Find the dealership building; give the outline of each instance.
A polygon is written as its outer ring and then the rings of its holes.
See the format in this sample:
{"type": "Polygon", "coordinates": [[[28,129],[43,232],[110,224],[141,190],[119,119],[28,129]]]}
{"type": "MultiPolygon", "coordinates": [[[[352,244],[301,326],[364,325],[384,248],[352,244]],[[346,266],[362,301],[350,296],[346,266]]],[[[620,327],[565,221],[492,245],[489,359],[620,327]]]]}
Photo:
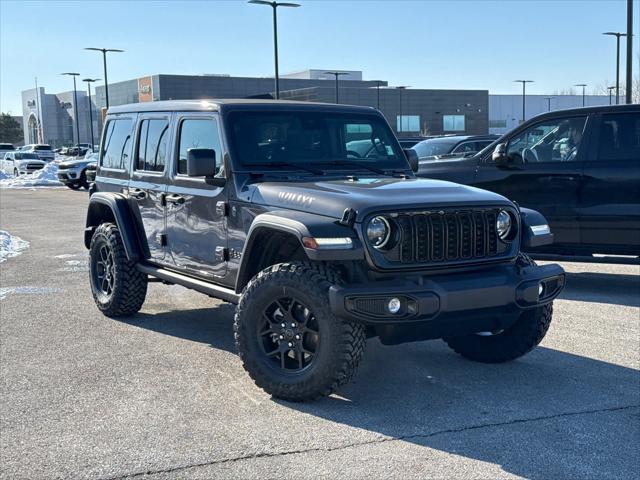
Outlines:
{"type": "MultiPolygon", "coordinates": [[[[335,77],[323,69],[312,69],[280,76],[281,99],[334,103],[337,99],[339,103],[374,107],[379,109],[399,136],[503,133],[516,125],[521,116],[522,97],[517,95],[492,95],[486,90],[419,89],[390,86],[385,80],[364,80],[362,72],[343,70],[336,89],[335,77]]],[[[22,91],[23,120],[25,143],[45,142],[57,147],[77,143],[91,143],[90,109],[93,119],[94,142],[98,144],[105,102],[104,85],[97,85],[91,98],[83,91],[78,91],[77,113],[80,139],[76,138],[73,91],[48,95],[43,87],[22,91]]],[[[221,74],[189,75],[157,74],[109,84],[109,98],[111,106],[133,103],[166,100],[231,98],[274,98],[274,79],[270,77],[236,77],[221,74]]],[[[552,102],[552,109],[582,105],[582,96],[557,96],[552,102]]],[[[541,106],[542,96],[527,96],[527,117],[545,110],[541,106]]],[[[608,96],[596,97],[588,96],[588,105],[608,102],[608,96]]]]}

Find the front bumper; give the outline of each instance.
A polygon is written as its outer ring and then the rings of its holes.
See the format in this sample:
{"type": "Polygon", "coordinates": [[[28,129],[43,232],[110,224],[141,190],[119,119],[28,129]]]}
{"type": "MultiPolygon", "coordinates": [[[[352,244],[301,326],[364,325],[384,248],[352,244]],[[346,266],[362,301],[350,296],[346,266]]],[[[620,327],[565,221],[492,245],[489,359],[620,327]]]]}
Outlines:
{"type": "Polygon", "coordinates": [[[65,184],[71,184],[76,183],[80,180],[81,170],[79,169],[66,169],[62,170],[58,170],[57,175],[59,181],[65,184]]]}
{"type": "Polygon", "coordinates": [[[558,296],[565,284],[565,271],[557,264],[521,267],[511,264],[463,273],[447,274],[436,276],[419,276],[408,279],[396,279],[357,285],[331,286],[329,293],[330,306],[334,314],[340,317],[369,325],[405,325],[423,323],[446,323],[450,321],[475,324],[467,327],[472,331],[481,331],[504,327],[506,323],[514,321],[523,311],[549,303],[558,296]],[[400,300],[400,310],[394,314],[388,311],[387,307],[392,297],[400,300]]]}

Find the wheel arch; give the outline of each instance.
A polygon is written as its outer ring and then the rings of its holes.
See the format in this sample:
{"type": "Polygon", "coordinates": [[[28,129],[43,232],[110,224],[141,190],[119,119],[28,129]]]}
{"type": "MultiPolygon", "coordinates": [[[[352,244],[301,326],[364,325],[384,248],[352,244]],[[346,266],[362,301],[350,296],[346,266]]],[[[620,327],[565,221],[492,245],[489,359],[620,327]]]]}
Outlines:
{"type": "Polygon", "coordinates": [[[85,247],[89,249],[94,231],[100,224],[109,222],[116,224],[120,233],[124,246],[127,258],[132,261],[137,261],[144,257],[144,249],[141,244],[136,220],[129,207],[126,197],[117,193],[102,192],[91,195],[87,214],[84,238],[85,247]]]}

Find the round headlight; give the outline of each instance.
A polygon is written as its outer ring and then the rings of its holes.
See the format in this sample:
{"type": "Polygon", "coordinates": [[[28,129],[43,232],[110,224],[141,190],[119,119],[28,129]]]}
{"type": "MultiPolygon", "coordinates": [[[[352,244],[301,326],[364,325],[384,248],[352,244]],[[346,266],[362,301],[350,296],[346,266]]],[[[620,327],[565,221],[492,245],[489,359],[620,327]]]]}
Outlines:
{"type": "Polygon", "coordinates": [[[496,226],[497,232],[501,240],[506,240],[509,236],[511,232],[512,227],[512,223],[511,216],[506,210],[502,210],[497,214],[496,226]]]}
{"type": "Polygon", "coordinates": [[[390,236],[391,230],[387,219],[381,216],[376,216],[369,222],[366,233],[369,241],[376,248],[382,248],[388,243],[390,236]]]}

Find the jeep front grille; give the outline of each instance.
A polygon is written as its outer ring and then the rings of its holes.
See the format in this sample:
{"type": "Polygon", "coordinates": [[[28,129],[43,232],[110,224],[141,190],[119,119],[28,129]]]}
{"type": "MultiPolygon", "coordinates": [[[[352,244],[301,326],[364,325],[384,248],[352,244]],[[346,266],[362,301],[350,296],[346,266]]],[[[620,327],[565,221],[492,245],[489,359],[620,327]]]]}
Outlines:
{"type": "Polygon", "coordinates": [[[496,229],[496,220],[499,209],[495,208],[467,210],[447,210],[432,212],[408,212],[386,215],[395,229],[395,241],[388,251],[375,251],[373,259],[379,259],[388,266],[426,265],[444,263],[462,263],[488,260],[515,255],[513,242],[503,242],[499,240],[496,229]]]}

